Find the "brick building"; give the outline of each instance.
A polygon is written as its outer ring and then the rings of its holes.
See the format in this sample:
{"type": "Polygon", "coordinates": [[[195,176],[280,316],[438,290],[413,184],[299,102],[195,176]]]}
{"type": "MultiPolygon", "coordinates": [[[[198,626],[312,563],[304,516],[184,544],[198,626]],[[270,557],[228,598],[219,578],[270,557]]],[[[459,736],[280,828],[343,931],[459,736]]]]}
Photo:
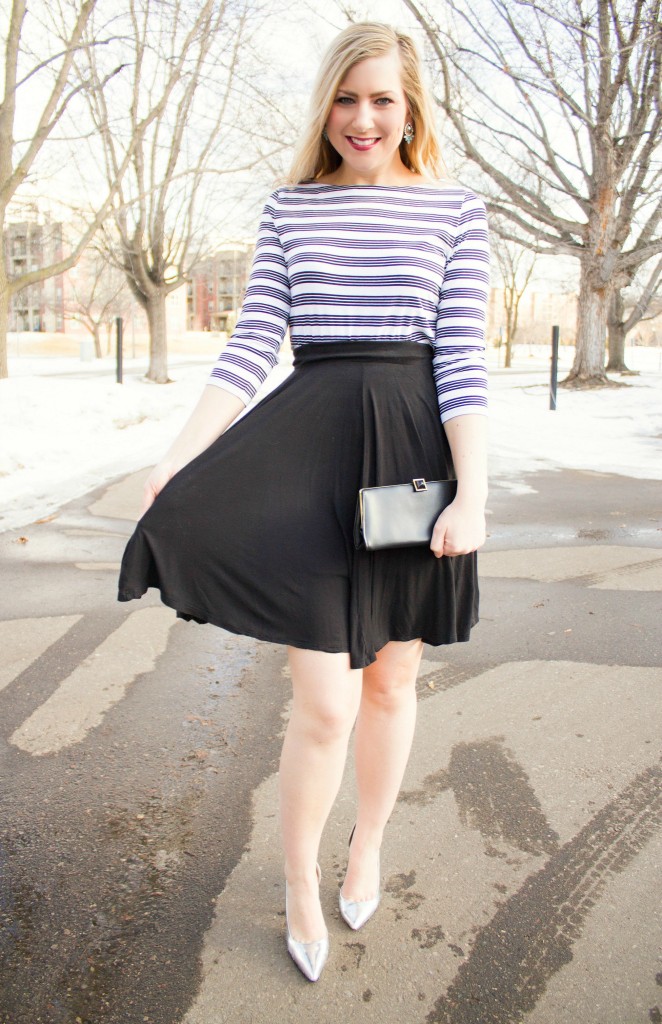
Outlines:
{"type": "Polygon", "coordinates": [[[222,331],[231,329],[243,300],[252,259],[252,248],[223,248],[196,267],[187,286],[187,329],[193,331],[222,331]]]}

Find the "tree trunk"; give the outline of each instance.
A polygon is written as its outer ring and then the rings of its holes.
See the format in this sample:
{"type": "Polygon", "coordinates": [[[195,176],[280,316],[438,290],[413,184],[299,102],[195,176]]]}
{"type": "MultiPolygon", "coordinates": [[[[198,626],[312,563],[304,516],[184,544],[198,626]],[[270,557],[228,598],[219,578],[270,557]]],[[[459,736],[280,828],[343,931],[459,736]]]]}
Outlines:
{"type": "Polygon", "coordinates": [[[156,290],[147,298],[145,306],[148,322],[150,338],[150,356],[149,367],[146,378],[157,383],[168,383],[167,360],[166,311],[166,291],[162,289],[156,290]]]}
{"type": "Polygon", "coordinates": [[[504,368],[510,368],[512,363],[512,344],[513,338],[512,315],[512,291],[505,291],[506,299],[506,304],[505,308],[506,318],[506,338],[504,368]]]}
{"type": "Polygon", "coordinates": [[[102,357],[101,341],[100,332],[100,326],[96,321],[93,325],[93,333],[94,341],[95,355],[97,359],[101,359],[102,357]]]}
{"type": "Polygon", "coordinates": [[[607,371],[629,372],[624,360],[626,332],[624,322],[624,304],[621,290],[617,288],[614,292],[611,304],[608,323],[608,356],[607,371]]]}
{"type": "Polygon", "coordinates": [[[4,379],[8,377],[8,360],[7,355],[8,341],[7,337],[8,331],[10,299],[10,294],[2,257],[2,253],[0,250],[0,379],[4,379]]]}
{"type": "Polygon", "coordinates": [[[572,368],[567,378],[561,383],[567,386],[582,387],[591,387],[608,385],[605,369],[606,334],[611,294],[609,285],[601,282],[599,287],[594,286],[589,268],[582,265],[581,272],[577,315],[576,346],[575,357],[572,368]]]}
{"type": "Polygon", "coordinates": [[[505,360],[504,364],[505,368],[511,368],[512,360],[512,338],[510,330],[507,331],[506,341],[505,360]]]}
{"type": "Polygon", "coordinates": [[[508,311],[507,331],[506,352],[505,367],[510,368],[512,364],[512,355],[518,328],[518,308],[522,292],[518,293],[514,282],[511,297],[511,305],[508,311]]]}

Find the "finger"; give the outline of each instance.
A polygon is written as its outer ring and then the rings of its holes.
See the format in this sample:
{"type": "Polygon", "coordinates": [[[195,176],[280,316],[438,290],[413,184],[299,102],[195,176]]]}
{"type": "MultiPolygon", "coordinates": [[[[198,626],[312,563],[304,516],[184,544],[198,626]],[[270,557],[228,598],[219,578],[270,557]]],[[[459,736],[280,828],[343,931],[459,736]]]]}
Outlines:
{"type": "Polygon", "coordinates": [[[449,544],[444,548],[444,554],[448,556],[456,556],[470,554],[476,550],[476,546],[472,546],[466,545],[461,547],[459,546],[453,546],[449,544]]]}
{"type": "Polygon", "coordinates": [[[446,534],[445,529],[443,532],[435,529],[430,546],[432,551],[436,558],[441,558],[445,554],[444,550],[446,534]]]}
{"type": "Polygon", "coordinates": [[[154,489],[145,487],[143,494],[143,501],[139,516],[141,518],[154,502],[156,495],[154,489]]]}
{"type": "Polygon", "coordinates": [[[453,539],[450,533],[447,531],[444,538],[444,547],[443,551],[444,555],[453,557],[462,554],[466,553],[469,549],[464,545],[458,541],[453,539]]]}

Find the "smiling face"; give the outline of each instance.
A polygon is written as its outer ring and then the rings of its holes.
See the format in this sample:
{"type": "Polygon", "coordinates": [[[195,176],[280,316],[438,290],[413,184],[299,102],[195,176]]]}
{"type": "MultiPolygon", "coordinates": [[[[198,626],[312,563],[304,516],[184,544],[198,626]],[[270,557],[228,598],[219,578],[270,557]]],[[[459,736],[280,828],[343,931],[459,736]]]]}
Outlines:
{"type": "Polygon", "coordinates": [[[410,117],[401,80],[401,71],[399,54],[395,49],[382,56],[368,58],[354,65],[344,78],[336,93],[326,124],[329,141],[343,160],[338,176],[350,178],[355,182],[377,183],[381,179],[388,179],[406,172],[399,151],[405,124],[410,117]]]}

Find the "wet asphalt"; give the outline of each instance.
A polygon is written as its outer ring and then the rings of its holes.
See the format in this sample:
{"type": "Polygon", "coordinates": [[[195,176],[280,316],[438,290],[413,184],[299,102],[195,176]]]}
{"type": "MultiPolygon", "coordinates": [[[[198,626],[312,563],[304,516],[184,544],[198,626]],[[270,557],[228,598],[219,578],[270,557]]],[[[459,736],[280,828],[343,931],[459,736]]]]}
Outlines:
{"type": "MultiPolygon", "coordinates": [[[[285,955],[273,791],[288,695],[284,650],[204,626],[169,621],[146,661],[137,641],[111,649],[118,675],[126,674],[126,686],[100,711],[79,710],[81,669],[91,677],[110,640],[137,609],[160,607],[154,595],[128,605],[115,602],[116,566],[127,538],[142,473],[117,481],[66,505],[51,520],[0,535],[2,643],[9,666],[0,681],[0,1018],[2,1024],[207,1024],[219,1022],[371,1020],[421,1022],[558,1024],[581,1019],[610,1024],[662,1021],[662,966],[648,915],[660,892],[646,890],[645,856],[660,834],[662,499],[660,482],[564,470],[527,476],[531,494],[492,487],[480,616],[470,644],[426,651],[419,687],[421,716],[419,757],[394,814],[392,855],[406,866],[386,874],[382,930],[404,920],[411,968],[385,937],[385,964],[366,965],[366,939],[349,937],[317,986],[305,984],[285,955]],[[570,748],[589,733],[577,710],[550,749],[572,767],[577,791],[535,777],[536,714],[520,729],[521,743],[482,724],[490,715],[483,679],[517,679],[517,665],[541,665],[540,676],[521,685],[553,690],[556,668],[562,685],[575,670],[579,686],[599,686],[604,665],[604,702],[590,706],[595,755],[570,748]],[[588,989],[599,970],[591,959],[599,945],[589,929],[614,899],[613,929],[618,928],[620,899],[643,921],[634,968],[624,957],[618,999],[585,1003],[572,972],[580,963],[588,989]],[[476,883],[434,876],[425,889],[406,864],[429,859],[431,818],[450,800],[458,822],[458,856],[476,883]],[[257,927],[252,960],[243,961],[240,911],[231,903],[240,881],[251,889],[255,856],[274,875],[265,891],[271,914],[264,928],[257,927]],[[605,743],[618,745],[619,689],[626,675],[639,718],[621,718],[628,733],[617,759],[620,775],[593,799],[582,801],[582,772],[596,784],[605,780],[605,743]],[[475,732],[458,735],[446,753],[437,747],[431,724],[456,700],[455,716],[476,716],[475,732]],[[457,907],[417,919],[439,884],[457,907]],[[508,865],[514,880],[495,877],[496,901],[481,897],[481,877],[508,865]],[[535,560],[542,552],[559,552],[556,579],[535,560]],[[399,1002],[387,997],[400,965],[403,971],[399,1002]],[[411,834],[405,827],[410,810],[428,824],[411,834]],[[577,571],[587,548],[598,569],[577,571]],[[66,725],[80,713],[80,732],[72,742],[66,725]],[[62,686],[71,688],[70,704],[61,703],[62,686]],[[424,959],[442,950],[440,962],[424,959]]],[[[346,822],[330,823],[330,869],[341,877],[346,822]]],[[[512,683],[513,709],[522,705],[522,692],[512,683]]],[[[352,801],[343,791],[340,819],[352,801]]]]}

